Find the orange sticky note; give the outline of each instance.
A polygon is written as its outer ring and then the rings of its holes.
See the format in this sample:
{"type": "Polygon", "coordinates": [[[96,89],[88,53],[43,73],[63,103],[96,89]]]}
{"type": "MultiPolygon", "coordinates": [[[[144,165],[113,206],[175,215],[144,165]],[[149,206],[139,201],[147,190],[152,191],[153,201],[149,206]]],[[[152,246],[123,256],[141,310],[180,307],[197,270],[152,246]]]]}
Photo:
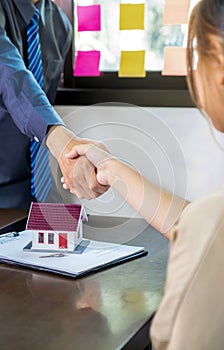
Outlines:
{"type": "Polygon", "coordinates": [[[163,15],[163,24],[166,25],[173,25],[186,24],[188,23],[188,19],[190,8],[190,0],[166,0],[163,15]]]}
{"type": "Polygon", "coordinates": [[[144,69],[145,59],[145,52],[146,51],[143,50],[139,51],[122,51],[121,53],[120,68],[118,74],[119,77],[144,77],[146,76],[145,67],[144,69]]]}
{"type": "Polygon", "coordinates": [[[178,47],[165,47],[164,50],[164,68],[162,74],[162,75],[177,76],[186,76],[187,74],[186,52],[186,48],[178,47]]]}
{"type": "Polygon", "coordinates": [[[133,30],[131,29],[143,30],[144,28],[144,13],[145,5],[143,4],[120,4],[120,30],[133,30]]]}

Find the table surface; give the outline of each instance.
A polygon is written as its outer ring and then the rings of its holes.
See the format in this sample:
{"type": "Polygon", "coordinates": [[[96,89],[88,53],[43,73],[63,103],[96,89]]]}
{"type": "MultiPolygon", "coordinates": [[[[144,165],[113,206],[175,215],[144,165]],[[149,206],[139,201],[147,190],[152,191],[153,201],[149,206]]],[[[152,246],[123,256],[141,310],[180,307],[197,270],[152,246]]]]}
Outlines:
{"type": "Polygon", "coordinates": [[[26,210],[12,209],[0,209],[0,228],[2,228],[7,225],[12,224],[26,217],[28,212],[26,210]]]}
{"type": "Polygon", "coordinates": [[[24,210],[14,209],[0,209],[0,234],[8,232],[8,231],[23,230],[25,227],[28,211],[24,210]]]}
{"type": "MultiPolygon", "coordinates": [[[[148,255],[84,277],[76,279],[58,276],[53,274],[0,264],[0,349],[65,350],[85,350],[144,349],[147,341],[149,320],[159,305],[163,292],[168,252],[168,241],[141,219],[134,219],[90,216],[88,222],[84,226],[84,237],[92,239],[107,240],[115,242],[144,246],[148,251],[148,255]]],[[[0,217],[7,213],[0,210],[0,217]]]]}

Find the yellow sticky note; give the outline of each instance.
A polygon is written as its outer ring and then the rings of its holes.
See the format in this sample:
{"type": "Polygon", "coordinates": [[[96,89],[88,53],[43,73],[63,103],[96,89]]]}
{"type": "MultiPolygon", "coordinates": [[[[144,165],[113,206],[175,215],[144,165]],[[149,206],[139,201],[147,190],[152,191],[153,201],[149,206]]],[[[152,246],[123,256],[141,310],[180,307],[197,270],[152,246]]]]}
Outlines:
{"type": "Polygon", "coordinates": [[[143,4],[120,4],[120,30],[129,30],[136,29],[143,30],[144,28],[144,15],[145,5],[143,4]]]}
{"type": "Polygon", "coordinates": [[[186,76],[187,74],[186,52],[186,48],[178,47],[165,47],[164,52],[164,68],[162,74],[162,75],[177,76],[186,76]]]}
{"type": "Polygon", "coordinates": [[[166,0],[163,15],[163,24],[166,25],[175,25],[184,24],[188,23],[189,12],[190,8],[190,0],[166,0]]]}
{"type": "Polygon", "coordinates": [[[121,53],[120,68],[118,74],[119,77],[144,77],[146,76],[145,67],[144,69],[145,59],[145,52],[146,51],[143,50],[139,51],[122,51],[121,53]]]}

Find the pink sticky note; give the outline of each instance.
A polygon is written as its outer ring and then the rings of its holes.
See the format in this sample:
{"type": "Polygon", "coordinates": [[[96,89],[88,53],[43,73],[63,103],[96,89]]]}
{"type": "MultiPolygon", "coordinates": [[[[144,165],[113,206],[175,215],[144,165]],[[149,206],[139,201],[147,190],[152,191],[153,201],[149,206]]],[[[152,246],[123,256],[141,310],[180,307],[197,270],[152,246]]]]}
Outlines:
{"type": "Polygon", "coordinates": [[[175,25],[184,24],[188,23],[188,19],[190,7],[190,0],[166,0],[163,15],[163,24],[166,25],[175,25]]]}
{"type": "Polygon", "coordinates": [[[78,30],[79,32],[84,31],[100,31],[101,29],[101,5],[97,5],[83,6],[77,6],[78,26],[78,30]]]}
{"type": "Polygon", "coordinates": [[[100,51],[96,51],[95,50],[91,51],[78,51],[76,56],[75,63],[74,72],[74,76],[99,76],[100,74],[99,68],[100,60],[100,51]]]}
{"type": "Polygon", "coordinates": [[[162,75],[177,76],[186,76],[187,74],[186,52],[186,48],[178,47],[165,47],[164,52],[164,68],[162,74],[162,75]]]}

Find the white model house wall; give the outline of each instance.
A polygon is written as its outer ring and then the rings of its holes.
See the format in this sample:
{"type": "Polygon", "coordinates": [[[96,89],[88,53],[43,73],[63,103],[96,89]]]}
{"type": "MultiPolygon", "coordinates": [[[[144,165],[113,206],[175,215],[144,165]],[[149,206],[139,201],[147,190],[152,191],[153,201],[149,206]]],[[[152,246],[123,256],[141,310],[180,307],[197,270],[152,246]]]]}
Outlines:
{"type": "Polygon", "coordinates": [[[47,231],[41,230],[33,231],[32,240],[32,249],[45,250],[64,250],[73,251],[77,245],[81,242],[82,238],[82,225],[79,225],[79,228],[77,232],[68,232],[62,231],[58,232],[54,231],[47,231]],[[67,239],[67,247],[60,247],[59,240],[60,235],[66,235],[67,239]],[[49,244],[49,239],[48,241],[49,234],[53,234],[54,239],[53,243],[49,244]],[[42,233],[43,235],[43,243],[39,243],[39,234],[42,233]]]}

